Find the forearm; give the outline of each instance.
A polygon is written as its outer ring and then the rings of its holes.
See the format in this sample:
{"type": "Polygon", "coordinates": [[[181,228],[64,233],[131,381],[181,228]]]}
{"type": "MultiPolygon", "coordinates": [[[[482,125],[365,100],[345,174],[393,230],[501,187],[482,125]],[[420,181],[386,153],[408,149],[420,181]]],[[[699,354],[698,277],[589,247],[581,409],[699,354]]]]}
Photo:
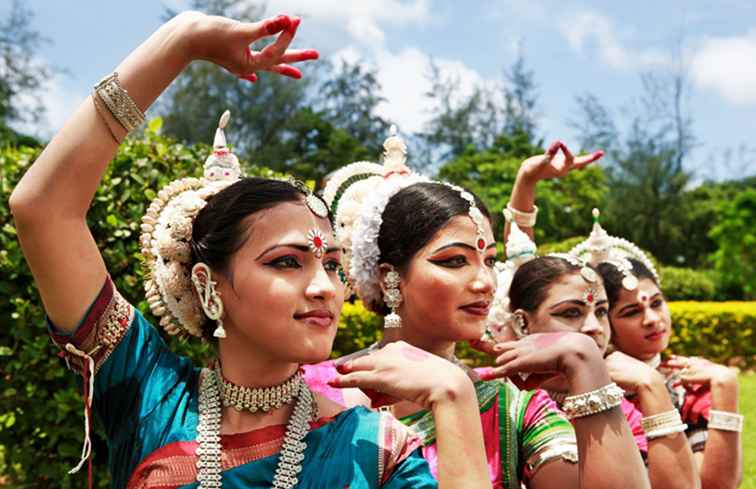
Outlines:
{"type": "MultiPolygon", "coordinates": [[[[700,487],[700,480],[691,449],[684,431],[666,436],[648,440],[648,455],[647,460],[648,474],[653,488],[693,488],[700,487]]],[[[655,377],[639,387],[637,393],[642,414],[646,417],[664,413],[675,409],[665,385],[661,376],[655,377]]]]}
{"type": "MultiPolygon", "coordinates": [[[[104,172],[117,149],[117,145],[104,122],[94,107],[91,98],[87,98],[45,149],[16,187],[11,197],[11,204],[16,220],[55,219],[84,218],[104,172]]],[[[134,51],[116,68],[121,83],[140,109],[145,110],[181,71],[187,65],[189,58],[181,35],[184,31],[184,21],[174,19],[163,26],[134,51]]]]}
{"type": "MultiPolygon", "coordinates": [[[[509,204],[514,209],[524,212],[531,212],[534,210],[537,180],[529,176],[522,170],[518,172],[510,199],[509,204]]],[[[522,231],[526,233],[532,240],[534,236],[534,232],[532,227],[521,227],[522,231]]],[[[506,243],[509,232],[509,223],[505,223],[503,243],[506,243]]]]}
{"type": "MultiPolygon", "coordinates": [[[[644,465],[628,424],[619,406],[606,411],[574,419],[574,424],[578,444],[580,484],[581,488],[613,488],[617,487],[636,488],[646,488],[650,486],[644,465]]],[[[587,358],[567,369],[570,394],[575,395],[595,390],[611,383],[609,375],[601,358],[587,358]]]]}
{"type": "MultiPolygon", "coordinates": [[[[701,485],[703,489],[714,489],[737,488],[742,479],[743,465],[743,457],[741,433],[709,428],[703,456],[703,461],[700,468],[701,478],[701,485]]],[[[712,397],[712,409],[722,411],[737,413],[738,393],[737,377],[733,376],[728,382],[713,382],[711,387],[712,397]]]]}
{"type": "Polygon", "coordinates": [[[434,402],[431,408],[436,428],[436,439],[438,455],[438,465],[439,487],[450,489],[463,487],[468,488],[490,488],[491,484],[486,461],[482,429],[477,401],[474,389],[468,381],[464,388],[457,389],[442,401],[434,402]]]}

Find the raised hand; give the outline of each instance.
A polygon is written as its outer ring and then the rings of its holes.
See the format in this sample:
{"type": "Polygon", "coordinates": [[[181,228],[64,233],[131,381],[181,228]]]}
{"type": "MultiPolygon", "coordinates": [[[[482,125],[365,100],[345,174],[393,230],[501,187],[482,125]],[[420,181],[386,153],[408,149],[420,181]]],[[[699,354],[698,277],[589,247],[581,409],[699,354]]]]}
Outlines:
{"type": "Polygon", "coordinates": [[[257,80],[257,71],[267,71],[298,79],[302,76],[301,71],[290,63],[317,59],[319,55],[315,49],[288,49],[302,19],[282,15],[252,23],[239,21],[217,16],[209,16],[196,12],[188,12],[177,16],[178,21],[183,22],[192,33],[189,47],[193,58],[206,60],[221,66],[239,77],[253,82],[257,80]],[[265,38],[278,34],[276,40],[259,51],[251,49],[250,45],[265,38]]]}
{"type": "Polygon", "coordinates": [[[544,154],[533,156],[527,159],[521,164],[520,172],[523,177],[533,181],[538,181],[546,179],[560,178],[566,176],[570,171],[581,169],[590,164],[600,159],[604,155],[604,151],[598,151],[582,156],[575,157],[565,144],[562,141],[558,140],[552,143],[544,154]]]}
{"type": "Polygon", "coordinates": [[[472,386],[468,377],[459,367],[444,359],[402,341],[390,343],[371,354],[343,362],[337,365],[337,370],[341,375],[329,383],[333,388],[358,387],[373,400],[373,408],[388,404],[401,400],[409,401],[429,409],[437,402],[452,400],[458,390],[472,386]]]}

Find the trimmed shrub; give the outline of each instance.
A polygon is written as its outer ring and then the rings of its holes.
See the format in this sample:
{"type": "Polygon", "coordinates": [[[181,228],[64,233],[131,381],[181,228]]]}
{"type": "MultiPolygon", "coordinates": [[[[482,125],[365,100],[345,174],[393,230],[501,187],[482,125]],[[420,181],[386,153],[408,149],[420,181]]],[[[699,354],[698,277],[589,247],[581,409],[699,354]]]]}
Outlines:
{"type": "Polygon", "coordinates": [[[682,301],[669,303],[674,332],[670,342],[670,350],[676,354],[690,356],[701,356],[718,363],[753,369],[756,365],[756,302],[697,302],[682,301]]]}
{"type": "Polygon", "coordinates": [[[698,300],[711,300],[716,298],[716,284],[712,272],[696,270],[685,268],[671,267],[663,266],[660,271],[663,291],[668,300],[673,301],[698,300]]]}

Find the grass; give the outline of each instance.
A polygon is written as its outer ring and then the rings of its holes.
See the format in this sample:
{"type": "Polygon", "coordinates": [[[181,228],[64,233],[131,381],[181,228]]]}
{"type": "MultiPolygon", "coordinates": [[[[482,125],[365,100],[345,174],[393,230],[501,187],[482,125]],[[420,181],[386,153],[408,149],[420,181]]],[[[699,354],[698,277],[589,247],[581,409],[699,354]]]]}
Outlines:
{"type": "Polygon", "coordinates": [[[744,467],[743,482],[740,487],[743,489],[756,489],[756,374],[742,374],[739,379],[740,388],[739,393],[740,411],[745,417],[745,422],[744,431],[742,435],[744,455],[744,467]]]}

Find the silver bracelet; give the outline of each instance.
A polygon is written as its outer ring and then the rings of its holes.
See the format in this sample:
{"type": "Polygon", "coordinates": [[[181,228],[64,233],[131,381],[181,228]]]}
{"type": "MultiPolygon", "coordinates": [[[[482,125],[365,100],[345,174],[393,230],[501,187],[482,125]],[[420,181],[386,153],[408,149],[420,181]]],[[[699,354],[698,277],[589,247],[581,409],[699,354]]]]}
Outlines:
{"type": "Polygon", "coordinates": [[[563,402],[562,409],[569,419],[577,418],[595,414],[609,410],[620,405],[625,392],[613,382],[596,390],[577,395],[567,396],[563,402]]]}
{"type": "Polygon", "coordinates": [[[681,423],[676,425],[657,428],[651,431],[645,433],[646,439],[650,441],[651,440],[667,436],[672,434],[683,433],[687,428],[687,424],[681,423]]]}
{"type": "Polygon", "coordinates": [[[641,421],[641,425],[644,432],[648,433],[658,429],[681,425],[682,421],[679,411],[676,409],[672,409],[672,410],[646,417],[643,417],[641,421]]]}
{"type": "Polygon", "coordinates": [[[513,220],[516,222],[519,227],[535,227],[538,211],[538,207],[534,205],[534,210],[531,212],[526,212],[515,209],[511,206],[511,203],[507,203],[507,207],[502,211],[506,221],[509,222],[513,220]]]}
{"type": "Polygon", "coordinates": [[[145,120],[145,116],[127,92],[121,85],[116,71],[101,80],[94,88],[95,92],[107,107],[115,119],[129,132],[140,126],[145,120]]]}
{"type": "Polygon", "coordinates": [[[742,432],[743,428],[744,416],[740,414],[725,411],[713,410],[710,410],[710,419],[707,426],[710,429],[715,429],[736,432],[742,432]]]}

